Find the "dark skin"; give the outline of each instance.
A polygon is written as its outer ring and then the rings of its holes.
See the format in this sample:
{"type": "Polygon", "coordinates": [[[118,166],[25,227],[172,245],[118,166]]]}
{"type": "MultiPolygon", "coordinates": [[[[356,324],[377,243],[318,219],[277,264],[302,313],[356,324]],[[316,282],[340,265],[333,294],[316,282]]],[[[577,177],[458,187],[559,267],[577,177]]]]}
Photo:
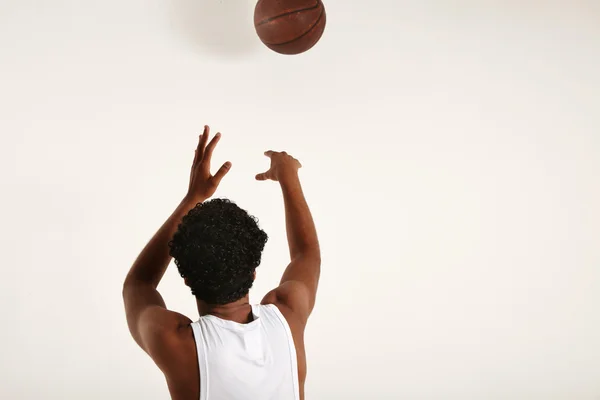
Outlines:
{"type": "MultiPolygon", "coordinates": [[[[209,142],[209,128],[205,127],[204,133],[200,137],[192,167],[188,191],[174,211],[141,252],[128,273],[123,286],[123,296],[129,329],[135,341],[152,359],[164,374],[173,400],[197,400],[200,395],[200,380],[196,348],[191,326],[192,320],[181,314],[167,309],[164,301],[157,288],[171,260],[168,244],[182,219],[197,203],[207,201],[215,192],[220,182],[231,168],[231,162],[224,163],[213,176],[210,171],[211,156],[221,136],[218,132],[209,142]]],[[[269,151],[264,154],[271,159],[270,170],[256,176],[259,181],[272,180],[280,183],[285,204],[287,234],[290,251],[290,262],[283,275],[279,286],[265,296],[260,304],[274,304],[282,313],[290,326],[297,353],[301,400],[304,400],[304,385],[306,377],[306,359],[304,347],[304,333],[308,319],[314,307],[320,273],[320,251],[315,227],[299,181],[298,170],[301,166],[298,161],[284,152],[269,151]]],[[[240,323],[249,323],[251,316],[251,307],[247,296],[237,301],[224,305],[212,305],[196,299],[200,316],[209,314],[240,323]]]]}

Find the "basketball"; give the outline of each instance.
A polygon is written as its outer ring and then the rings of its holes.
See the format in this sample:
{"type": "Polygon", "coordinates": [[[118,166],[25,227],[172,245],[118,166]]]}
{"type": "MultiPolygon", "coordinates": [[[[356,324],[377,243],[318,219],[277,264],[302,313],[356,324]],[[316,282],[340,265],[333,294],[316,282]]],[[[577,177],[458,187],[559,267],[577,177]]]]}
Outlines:
{"type": "Polygon", "coordinates": [[[321,0],[259,0],[255,9],[254,21],[257,34],[263,43],[272,50],[281,54],[291,55],[303,53],[312,48],[321,39],[326,23],[326,14],[324,6],[321,0]]]}

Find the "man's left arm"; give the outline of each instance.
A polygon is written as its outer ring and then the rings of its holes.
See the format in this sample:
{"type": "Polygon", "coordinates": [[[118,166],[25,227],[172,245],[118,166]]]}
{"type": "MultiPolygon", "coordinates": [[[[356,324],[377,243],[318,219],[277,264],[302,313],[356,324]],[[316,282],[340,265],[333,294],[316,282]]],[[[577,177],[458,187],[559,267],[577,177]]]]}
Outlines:
{"type": "Polygon", "coordinates": [[[151,341],[158,335],[176,330],[178,326],[189,324],[190,320],[182,315],[167,310],[165,303],[157,288],[171,260],[168,245],[184,215],[196,205],[191,201],[185,198],[145,247],[138,257],[128,273],[123,285],[123,297],[125,306],[127,321],[131,334],[140,347],[149,353],[151,341]]]}
{"type": "Polygon", "coordinates": [[[140,347],[150,355],[156,361],[158,355],[153,353],[155,349],[160,349],[160,343],[177,333],[181,327],[189,325],[190,319],[180,314],[166,309],[165,303],[157,288],[171,260],[168,243],[175,233],[179,224],[184,216],[199,203],[204,201],[213,195],[220,181],[230,168],[231,163],[225,163],[213,177],[210,173],[210,160],[214,149],[220,137],[219,133],[207,144],[210,130],[206,126],[204,132],[200,137],[192,168],[188,192],[184,199],[141,252],[128,273],[123,285],[123,297],[126,313],[127,321],[131,334],[140,347]]]}

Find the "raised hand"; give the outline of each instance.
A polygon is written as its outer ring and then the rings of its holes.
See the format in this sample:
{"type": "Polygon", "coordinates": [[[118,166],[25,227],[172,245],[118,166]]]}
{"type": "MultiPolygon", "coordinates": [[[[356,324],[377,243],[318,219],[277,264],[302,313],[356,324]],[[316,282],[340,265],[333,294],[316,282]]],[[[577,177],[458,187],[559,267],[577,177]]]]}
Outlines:
{"type": "Polygon", "coordinates": [[[256,179],[260,181],[268,180],[279,181],[288,177],[292,177],[297,176],[298,169],[302,167],[301,163],[298,160],[284,152],[266,151],[264,154],[271,159],[271,164],[268,171],[256,175],[256,179]]]}
{"type": "Polygon", "coordinates": [[[210,171],[210,166],[212,154],[221,136],[220,132],[216,134],[208,144],[210,130],[209,126],[205,126],[204,133],[200,135],[198,147],[197,147],[191,171],[189,188],[187,198],[194,201],[201,202],[211,197],[215,192],[221,180],[231,168],[231,162],[225,162],[213,177],[210,171]]]}

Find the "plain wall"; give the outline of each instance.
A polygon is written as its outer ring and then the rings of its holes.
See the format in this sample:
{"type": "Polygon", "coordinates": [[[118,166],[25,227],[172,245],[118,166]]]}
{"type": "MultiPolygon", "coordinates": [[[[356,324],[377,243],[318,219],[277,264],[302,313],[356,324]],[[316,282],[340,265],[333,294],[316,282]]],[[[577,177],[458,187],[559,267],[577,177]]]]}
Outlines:
{"type": "MultiPolygon", "coordinates": [[[[270,237],[251,297],[256,302],[277,282],[288,260],[282,200],[277,184],[254,182],[254,175],[268,168],[264,150],[286,150],[305,164],[300,175],[318,228],[323,254],[322,278],[317,306],[306,334],[309,369],[306,399],[592,400],[600,398],[600,31],[600,7],[596,1],[469,1],[327,0],[328,26],[322,41],[311,51],[295,58],[277,55],[259,43],[252,25],[253,0],[129,0],[81,1],[1,0],[0,5],[0,145],[2,276],[0,280],[0,399],[164,399],[169,396],[162,375],[128,335],[121,297],[122,280],[138,253],[184,195],[197,138],[204,124],[224,133],[213,162],[233,161],[233,168],[217,192],[257,216],[270,237]]],[[[194,300],[172,265],[159,288],[170,308],[197,319],[194,300]]]]}

